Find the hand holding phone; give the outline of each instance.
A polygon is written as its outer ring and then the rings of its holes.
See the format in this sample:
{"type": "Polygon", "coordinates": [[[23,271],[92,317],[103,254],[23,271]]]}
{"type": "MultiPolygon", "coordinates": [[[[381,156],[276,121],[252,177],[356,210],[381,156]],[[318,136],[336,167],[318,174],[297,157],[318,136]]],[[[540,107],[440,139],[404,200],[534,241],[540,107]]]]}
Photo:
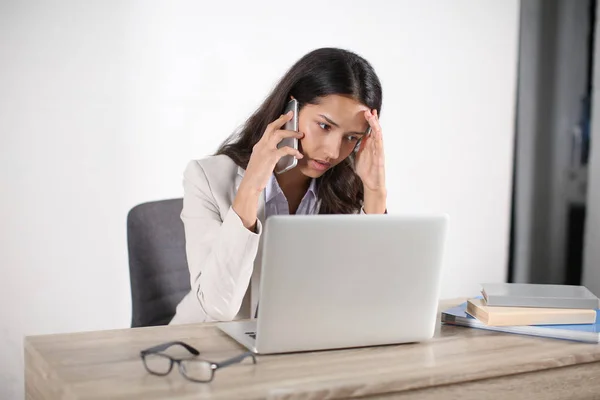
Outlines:
{"type": "Polygon", "coordinates": [[[295,148],[288,146],[281,146],[280,143],[287,139],[295,138],[295,143],[304,135],[294,130],[285,130],[280,128],[294,119],[292,112],[282,115],[276,120],[269,124],[260,140],[253,148],[246,170],[235,197],[233,204],[233,208],[247,228],[251,230],[256,222],[257,208],[259,197],[266,186],[276,167],[277,163],[285,156],[291,156],[294,160],[303,158],[302,154],[295,148]]]}

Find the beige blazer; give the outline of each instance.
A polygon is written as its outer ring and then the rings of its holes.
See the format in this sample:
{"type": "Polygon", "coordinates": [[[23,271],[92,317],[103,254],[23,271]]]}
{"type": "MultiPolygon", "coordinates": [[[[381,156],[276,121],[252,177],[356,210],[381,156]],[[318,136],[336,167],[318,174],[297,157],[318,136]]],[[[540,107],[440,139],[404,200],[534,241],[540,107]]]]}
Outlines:
{"type": "Polygon", "coordinates": [[[261,259],[261,239],[265,215],[265,200],[264,191],[259,201],[256,234],[244,227],[241,220],[231,207],[245,170],[239,167],[228,156],[220,155],[192,161],[187,166],[184,173],[184,198],[181,216],[185,229],[187,259],[190,275],[191,290],[177,306],[176,313],[170,324],[233,320],[254,317],[258,301],[261,259]]]}
{"type": "MultiPolygon", "coordinates": [[[[255,317],[259,296],[262,255],[260,250],[263,225],[265,221],[265,190],[260,198],[258,206],[258,220],[255,234],[244,227],[242,221],[232,208],[232,204],[244,174],[245,170],[237,166],[228,156],[220,155],[189,162],[185,170],[183,183],[184,189],[183,209],[181,215],[185,229],[187,261],[190,274],[191,290],[177,306],[176,313],[170,324],[222,321],[251,318],[255,317]]],[[[316,212],[318,213],[320,203],[317,199],[316,212]]],[[[364,214],[364,210],[360,209],[360,214],[364,214]]]]}

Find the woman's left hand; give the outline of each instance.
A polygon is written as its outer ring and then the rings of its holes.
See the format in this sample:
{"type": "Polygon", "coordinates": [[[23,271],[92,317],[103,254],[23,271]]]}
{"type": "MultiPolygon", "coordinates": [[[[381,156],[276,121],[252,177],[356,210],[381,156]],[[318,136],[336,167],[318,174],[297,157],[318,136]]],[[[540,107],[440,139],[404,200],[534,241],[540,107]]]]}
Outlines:
{"type": "Polygon", "coordinates": [[[356,155],[355,169],[357,174],[363,182],[365,197],[364,208],[366,213],[381,213],[385,212],[385,201],[387,194],[385,179],[385,159],[383,143],[382,132],[377,115],[377,110],[372,111],[365,111],[365,117],[369,124],[371,133],[363,138],[356,155]]]}

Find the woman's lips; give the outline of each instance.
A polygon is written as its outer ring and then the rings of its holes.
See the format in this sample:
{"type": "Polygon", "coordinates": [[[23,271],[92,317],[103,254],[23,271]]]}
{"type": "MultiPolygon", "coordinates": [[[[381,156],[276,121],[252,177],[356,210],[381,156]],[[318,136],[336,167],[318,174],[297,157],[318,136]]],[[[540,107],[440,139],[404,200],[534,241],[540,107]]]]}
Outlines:
{"type": "Polygon", "coordinates": [[[309,162],[310,166],[314,169],[318,170],[319,171],[326,171],[329,167],[330,169],[331,164],[327,162],[319,160],[311,159],[309,162]]]}

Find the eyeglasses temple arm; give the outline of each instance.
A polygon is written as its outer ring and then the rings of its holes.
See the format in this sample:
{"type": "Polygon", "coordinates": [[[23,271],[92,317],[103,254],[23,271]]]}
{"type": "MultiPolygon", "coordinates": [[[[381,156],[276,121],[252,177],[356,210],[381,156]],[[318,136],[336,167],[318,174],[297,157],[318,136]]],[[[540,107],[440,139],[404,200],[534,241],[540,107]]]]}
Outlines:
{"type": "Polygon", "coordinates": [[[225,367],[236,363],[240,362],[247,357],[251,357],[254,364],[256,364],[256,359],[253,353],[251,352],[247,352],[231,358],[227,360],[223,361],[219,363],[215,363],[215,365],[219,368],[225,367]]]}
{"type": "Polygon", "coordinates": [[[163,351],[174,345],[179,345],[183,347],[191,353],[196,356],[200,354],[198,350],[191,346],[183,342],[179,341],[174,341],[170,342],[164,343],[141,351],[142,356],[143,355],[151,353],[155,353],[163,351]]]}

